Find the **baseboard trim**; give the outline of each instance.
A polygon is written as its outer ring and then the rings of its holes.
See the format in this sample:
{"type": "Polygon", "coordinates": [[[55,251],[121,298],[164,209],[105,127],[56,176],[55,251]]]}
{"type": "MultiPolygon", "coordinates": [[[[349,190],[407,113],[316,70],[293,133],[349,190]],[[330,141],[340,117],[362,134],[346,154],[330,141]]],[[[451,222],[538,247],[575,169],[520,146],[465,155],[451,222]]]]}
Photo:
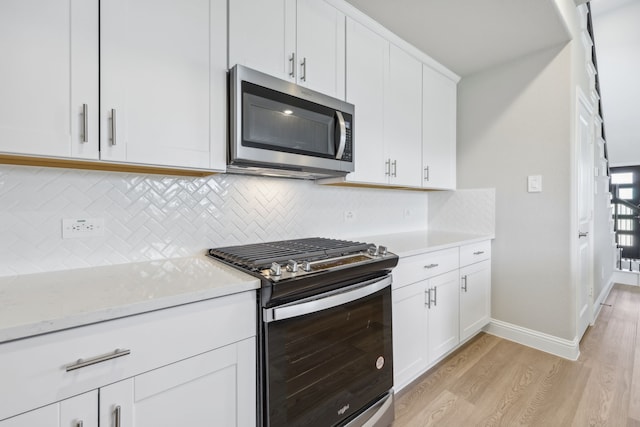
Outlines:
{"type": "Polygon", "coordinates": [[[617,270],[614,270],[612,278],[613,282],[627,285],[635,286],[639,286],[640,272],[633,272],[617,270]]]}
{"type": "Polygon", "coordinates": [[[580,354],[579,345],[579,341],[575,340],[567,340],[512,324],[498,320],[492,319],[490,323],[484,328],[485,332],[523,345],[549,353],[573,361],[577,360],[580,354]]]}

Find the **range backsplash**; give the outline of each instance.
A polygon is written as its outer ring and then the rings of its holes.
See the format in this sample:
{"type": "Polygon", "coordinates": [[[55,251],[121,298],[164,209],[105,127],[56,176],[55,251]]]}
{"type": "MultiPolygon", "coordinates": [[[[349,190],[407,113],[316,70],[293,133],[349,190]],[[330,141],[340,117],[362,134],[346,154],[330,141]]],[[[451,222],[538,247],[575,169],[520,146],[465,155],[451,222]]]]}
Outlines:
{"type": "Polygon", "coordinates": [[[241,176],[225,174],[202,178],[174,177],[0,165],[0,276],[5,276],[194,255],[210,247],[313,236],[348,238],[427,228],[428,193],[407,191],[320,186],[309,181],[241,176]],[[77,239],[62,239],[62,218],[104,218],[105,236],[77,239]]]}

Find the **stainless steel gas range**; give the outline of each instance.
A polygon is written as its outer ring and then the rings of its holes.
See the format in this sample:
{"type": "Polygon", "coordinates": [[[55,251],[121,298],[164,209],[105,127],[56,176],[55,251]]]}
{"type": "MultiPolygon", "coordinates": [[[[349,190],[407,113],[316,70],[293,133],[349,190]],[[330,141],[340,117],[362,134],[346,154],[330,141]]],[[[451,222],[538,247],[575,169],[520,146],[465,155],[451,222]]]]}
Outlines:
{"type": "Polygon", "coordinates": [[[209,249],[209,255],[261,279],[258,309],[258,353],[259,367],[258,402],[258,424],[266,427],[285,426],[389,426],[393,420],[393,374],[391,312],[391,269],[397,265],[398,257],[383,247],[365,243],[321,238],[302,239],[209,249]]]}

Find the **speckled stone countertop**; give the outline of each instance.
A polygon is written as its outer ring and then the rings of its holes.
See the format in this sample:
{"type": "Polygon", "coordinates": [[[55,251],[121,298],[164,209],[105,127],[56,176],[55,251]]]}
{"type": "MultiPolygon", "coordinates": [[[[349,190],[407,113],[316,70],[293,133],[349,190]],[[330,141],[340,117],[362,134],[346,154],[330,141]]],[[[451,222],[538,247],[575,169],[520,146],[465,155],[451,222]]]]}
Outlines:
{"type": "Polygon", "coordinates": [[[402,257],[410,256],[463,245],[494,239],[495,235],[484,235],[454,232],[434,230],[435,231],[421,230],[407,232],[361,237],[359,240],[369,243],[386,246],[388,250],[402,257]]]}
{"type": "Polygon", "coordinates": [[[190,257],[115,265],[5,277],[0,277],[0,343],[27,337],[179,305],[256,289],[260,287],[260,281],[256,278],[238,271],[203,255],[190,257]]]}

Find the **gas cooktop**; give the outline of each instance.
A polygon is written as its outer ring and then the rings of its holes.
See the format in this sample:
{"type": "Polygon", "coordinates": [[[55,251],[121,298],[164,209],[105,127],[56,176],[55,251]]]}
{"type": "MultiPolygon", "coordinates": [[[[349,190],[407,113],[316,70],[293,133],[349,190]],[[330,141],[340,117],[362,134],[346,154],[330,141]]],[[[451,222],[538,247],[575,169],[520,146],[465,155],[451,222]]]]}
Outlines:
{"type": "Polygon", "coordinates": [[[365,243],[317,237],[216,248],[210,249],[208,254],[212,257],[271,282],[276,282],[299,279],[309,275],[330,272],[355,267],[359,265],[374,263],[389,259],[397,259],[396,255],[388,252],[386,247],[365,243]]]}

